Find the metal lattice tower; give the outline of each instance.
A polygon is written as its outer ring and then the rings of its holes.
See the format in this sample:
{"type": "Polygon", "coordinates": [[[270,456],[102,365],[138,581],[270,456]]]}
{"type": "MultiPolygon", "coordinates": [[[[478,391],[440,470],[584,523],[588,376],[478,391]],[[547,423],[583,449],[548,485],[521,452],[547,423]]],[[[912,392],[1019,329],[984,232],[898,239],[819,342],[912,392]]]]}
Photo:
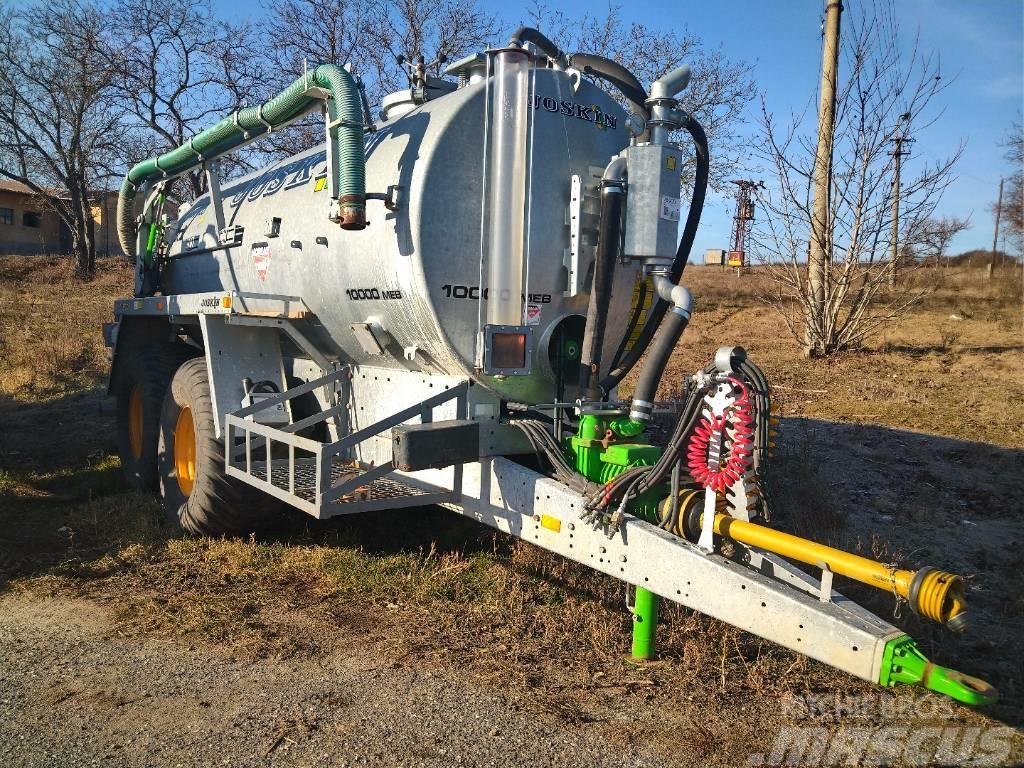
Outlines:
{"type": "Polygon", "coordinates": [[[735,194],[736,206],[733,221],[732,239],[728,256],[728,266],[742,270],[746,265],[746,254],[750,231],[750,224],[755,220],[755,207],[753,199],[755,190],[764,188],[763,182],[750,180],[734,180],[730,182],[738,186],[735,194]]]}

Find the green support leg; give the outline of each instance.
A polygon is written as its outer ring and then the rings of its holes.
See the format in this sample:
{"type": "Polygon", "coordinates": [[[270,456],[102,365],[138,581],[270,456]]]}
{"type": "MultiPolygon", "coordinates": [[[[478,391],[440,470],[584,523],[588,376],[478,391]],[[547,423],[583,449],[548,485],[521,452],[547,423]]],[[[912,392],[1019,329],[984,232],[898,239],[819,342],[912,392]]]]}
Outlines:
{"type": "Polygon", "coordinates": [[[659,603],[659,597],[653,593],[641,587],[637,587],[635,598],[632,651],[633,660],[646,661],[655,659],[655,636],[658,617],[659,603]]]}

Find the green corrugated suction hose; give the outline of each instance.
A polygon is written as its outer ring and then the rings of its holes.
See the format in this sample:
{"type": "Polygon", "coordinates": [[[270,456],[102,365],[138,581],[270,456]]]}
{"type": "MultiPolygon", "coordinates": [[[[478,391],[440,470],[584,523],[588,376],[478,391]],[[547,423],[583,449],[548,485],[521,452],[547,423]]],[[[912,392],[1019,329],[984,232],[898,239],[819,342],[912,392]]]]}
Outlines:
{"type": "Polygon", "coordinates": [[[336,149],[330,171],[333,192],[339,202],[341,227],[349,229],[362,229],[365,225],[365,160],[363,138],[363,118],[358,88],[351,74],[335,65],[321,65],[296,80],[280,93],[262,105],[240,109],[194,137],[186,144],[137,164],[127,174],[121,188],[117,211],[118,236],[122,249],[130,256],[136,256],[136,236],[134,214],[134,200],[139,186],[144,183],[177,176],[266,132],[271,128],[280,126],[311,110],[321,100],[305,92],[311,87],[321,87],[332,95],[327,103],[329,119],[332,124],[331,135],[336,149]]]}

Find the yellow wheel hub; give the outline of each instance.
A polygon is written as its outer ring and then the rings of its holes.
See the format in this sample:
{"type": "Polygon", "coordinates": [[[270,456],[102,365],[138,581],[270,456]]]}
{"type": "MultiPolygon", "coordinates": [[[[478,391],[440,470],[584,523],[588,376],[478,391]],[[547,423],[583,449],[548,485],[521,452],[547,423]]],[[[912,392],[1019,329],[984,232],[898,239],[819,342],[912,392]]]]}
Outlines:
{"type": "Polygon", "coordinates": [[[143,400],[140,388],[136,386],[131,389],[128,407],[128,421],[129,441],[131,453],[134,459],[138,460],[142,458],[143,448],[144,416],[143,407],[143,400]]]}
{"type": "Polygon", "coordinates": [[[177,482],[180,490],[186,496],[190,495],[196,475],[196,451],[195,428],[190,408],[186,406],[181,409],[175,426],[173,442],[175,466],[177,482]]]}

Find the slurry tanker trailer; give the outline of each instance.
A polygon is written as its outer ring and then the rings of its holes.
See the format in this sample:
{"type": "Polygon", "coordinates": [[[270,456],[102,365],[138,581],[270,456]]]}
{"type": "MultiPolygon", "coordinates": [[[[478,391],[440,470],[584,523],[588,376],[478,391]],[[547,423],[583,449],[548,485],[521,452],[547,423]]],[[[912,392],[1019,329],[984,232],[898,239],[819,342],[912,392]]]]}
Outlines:
{"type": "Polygon", "coordinates": [[[289,505],[316,518],[436,504],[635,586],[633,656],[652,658],[659,599],[672,600],[879,685],[918,684],[976,706],[996,698],[988,683],[930,663],[909,636],[831,588],[836,573],[892,593],[922,616],[962,632],[967,619],[962,578],[933,568],[902,570],[769,528],[765,489],[771,482],[772,388],[741,346],[723,346],[704,369],[674,378],[676,423],[659,442],[651,420],[669,407],[654,398],[693,311],[692,294],[680,283],[701,215],[710,164],[706,135],[679,97],[690,80],[684,65],[645,87],[627,69],[598,55],[563,53],[536,30],[523,28],[504,46],[448,65],[445,79],[429,76],[421,59],[409,65],[410,88],[384,98],[379,120],[372,119],[360,80],[344,67],[317,65],[268,102],[238,110],[177,148],[134,166],[124,180],[117,212],[121,247],[136,258],[135,296],[116,301],[106,336],[113,351],[110,390],[116,398],[120,457],[131,484],[158,491],[173,522],[193,534],[243,535],[267,525],[289,505]],[[324,115],[325,143],[236,180],[221,179],[219,159],[315,111],[324,115]],[[170,219],[164,207],[169,183],[195,168],[205,173],[207,192],[170,219]],[[680,171],[692,152],[697,160],[685,207],[680,171]],[[632,398],[618,399],[618,385],[638,366],[632,398]],[[688,153],[672,139],[685,135],[688,153]]]}

